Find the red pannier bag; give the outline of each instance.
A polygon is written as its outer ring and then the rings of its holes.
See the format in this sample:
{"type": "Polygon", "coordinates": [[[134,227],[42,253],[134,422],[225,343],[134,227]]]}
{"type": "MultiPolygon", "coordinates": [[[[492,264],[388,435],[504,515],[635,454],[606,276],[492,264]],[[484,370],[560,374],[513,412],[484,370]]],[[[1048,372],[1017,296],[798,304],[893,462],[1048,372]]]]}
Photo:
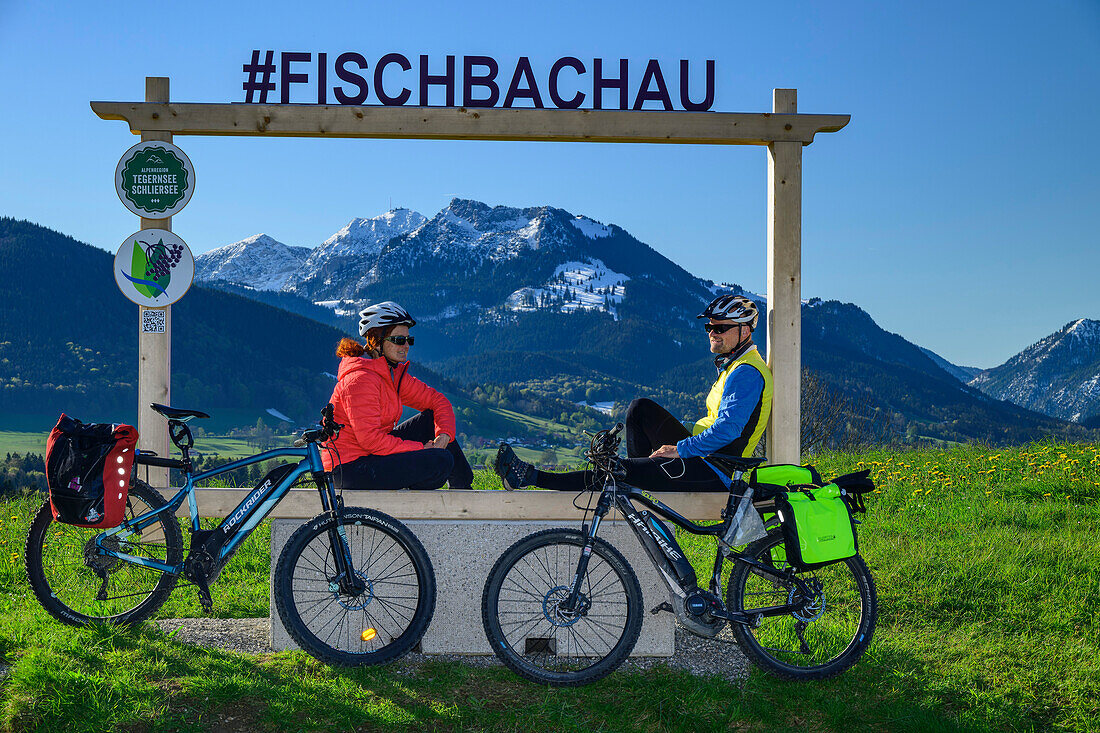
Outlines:
{"type": "Polygon", "coordinates": [[[122,424],[86,424],[63,413],[49,435],[46,456],[46,472],[52,514],[56,521],[85,527],[106,528],[118,525],[123,519],[138,433],[133,426],[122,424]]]}

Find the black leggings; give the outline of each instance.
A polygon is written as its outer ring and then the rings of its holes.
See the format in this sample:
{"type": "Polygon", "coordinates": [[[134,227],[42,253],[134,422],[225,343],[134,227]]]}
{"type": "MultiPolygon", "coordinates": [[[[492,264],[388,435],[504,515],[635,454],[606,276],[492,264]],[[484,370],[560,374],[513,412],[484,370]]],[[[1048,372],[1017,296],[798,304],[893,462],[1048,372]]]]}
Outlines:
{"type": "MultiPolygon", "coordinates": [[[[361,489],[439,489],[448,480],[452,489],[470,488],[472,484],[472,470],[456,438],[444,449],[432,448],[385,455],[367,455],[334,467],[332,471],[336,488],[361,489]]],[[[396,426],[390,434],[402,439],[425,443],[433,439],[435,432],[433,411],[425,410],[396,426]]]]}
{"type": "MultiPolygon", "coordinates": [[[[670,413],[651,399],[634,399],[628,408],[625,421],[626,442],[628,458],[621,462],[626,472],[624,482],[649,491],[714,492],[725,492],[729,490],[710,466],[701,458],[654,459],[647,457],[656,449],[663,445],[675,445],[678,441],[690,436],[690,432],[670,413]]],[[[561,474],[540,471],[536,473],[535,485],[545,489],[580,492],[592,484],[593,476],[588,470],[561,474]]]]}

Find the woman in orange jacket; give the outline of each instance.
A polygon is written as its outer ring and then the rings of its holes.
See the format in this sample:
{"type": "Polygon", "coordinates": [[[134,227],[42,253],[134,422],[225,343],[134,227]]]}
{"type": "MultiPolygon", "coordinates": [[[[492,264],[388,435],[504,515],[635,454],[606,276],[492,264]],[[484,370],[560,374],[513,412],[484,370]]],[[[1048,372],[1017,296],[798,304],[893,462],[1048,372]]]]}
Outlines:
{"type": "Polygon", "coordinates": [[[332,472],[337,487],[357,489],[438,489],[447,481],[455,489],[471,488],[472,470],[456,439],[456,423],[453,408],[444,395],[407,373],[409,348],[415,342],[408,329],[416,322],[399,304],[387,301],[367,307],[360,314],[360,334],[365,340],[364,346],[347,337],[340,342],[336,354],[342,357],[332,398],[335,421],[345,426],[323,455],[325,469],[332,472]],[[399,424],[402,408],[406,405],[420,411],[417,415],[399,424]]]}

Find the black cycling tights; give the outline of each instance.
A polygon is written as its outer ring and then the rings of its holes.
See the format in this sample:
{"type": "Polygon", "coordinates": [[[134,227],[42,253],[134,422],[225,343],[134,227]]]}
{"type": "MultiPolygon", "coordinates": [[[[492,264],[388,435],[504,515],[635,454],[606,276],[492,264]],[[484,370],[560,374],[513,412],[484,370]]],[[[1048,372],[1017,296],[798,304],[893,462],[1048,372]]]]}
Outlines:
{"type": "MultiPolygon", "coordinates": [[[[433,448],[386,455],[367,455],[333,468],[334,482],[337,488],[378,490],[389,489],[439,489],[448,480],[452,489],[470,488],[472,484],[472,470],[456,438],[444,449],[433,448]]],[[[391,434],[401,439],[425,443],[435,438],[434,416],[431,410],[426,410],[397,425],[391,434]]]]}
{"type": "MultiPolygon", "coordinates": [[[[647,457],[661,445],[674,445],[680,440],[689,436],[690,432],[670,413],[650,399],[635,399],[628,408],[625,421],[626,442],[628,457],[621,462],[626,471],[625,482],[642,489],[653,491],[691,491],[726,492],[728,488],[715,472],[702,458],[652,459],[647,457]]],[[[592,472],[586,471],[572,472],[563,474],[538,471],[534,485],[546,489],[579,492],[589,487],[593,480],[592,472]]]]}

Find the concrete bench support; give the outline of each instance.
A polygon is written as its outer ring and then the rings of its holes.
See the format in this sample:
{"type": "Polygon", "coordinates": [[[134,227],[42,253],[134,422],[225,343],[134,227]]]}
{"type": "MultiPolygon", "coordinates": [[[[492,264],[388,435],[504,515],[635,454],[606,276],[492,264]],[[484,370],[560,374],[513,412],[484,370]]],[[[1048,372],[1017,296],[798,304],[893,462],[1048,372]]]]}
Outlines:
{"type": "MultiPolygon", "coordinates": [[[[423,654],[487,655],[492,653],[484,634],[481,613],[481,599],[486,577],[499,556],[517,540],[542,529],[580,526],[576,513],[572,521],[407,519],[403,521],[420,539],[433,563],[437,582],[437,603],[433,620],[421,643],[423,654]]],[[[633,656],[672,656],[674,652],[674,622],[670,613],[651,615],[649,610],[668,598],[668,591],[640,544],[623,521],[612,521],[601,525],[600,536],[622,552],[638,576],[644,595],[642,631],[633,656]]],[[[271,536],[272,570],[289,536],[302,524],[301,520],[278,519],[273,521],[271,536]]],[[[282,624],[271,600],[271,646],[276,650],[296,648],[282,624]]]]}

